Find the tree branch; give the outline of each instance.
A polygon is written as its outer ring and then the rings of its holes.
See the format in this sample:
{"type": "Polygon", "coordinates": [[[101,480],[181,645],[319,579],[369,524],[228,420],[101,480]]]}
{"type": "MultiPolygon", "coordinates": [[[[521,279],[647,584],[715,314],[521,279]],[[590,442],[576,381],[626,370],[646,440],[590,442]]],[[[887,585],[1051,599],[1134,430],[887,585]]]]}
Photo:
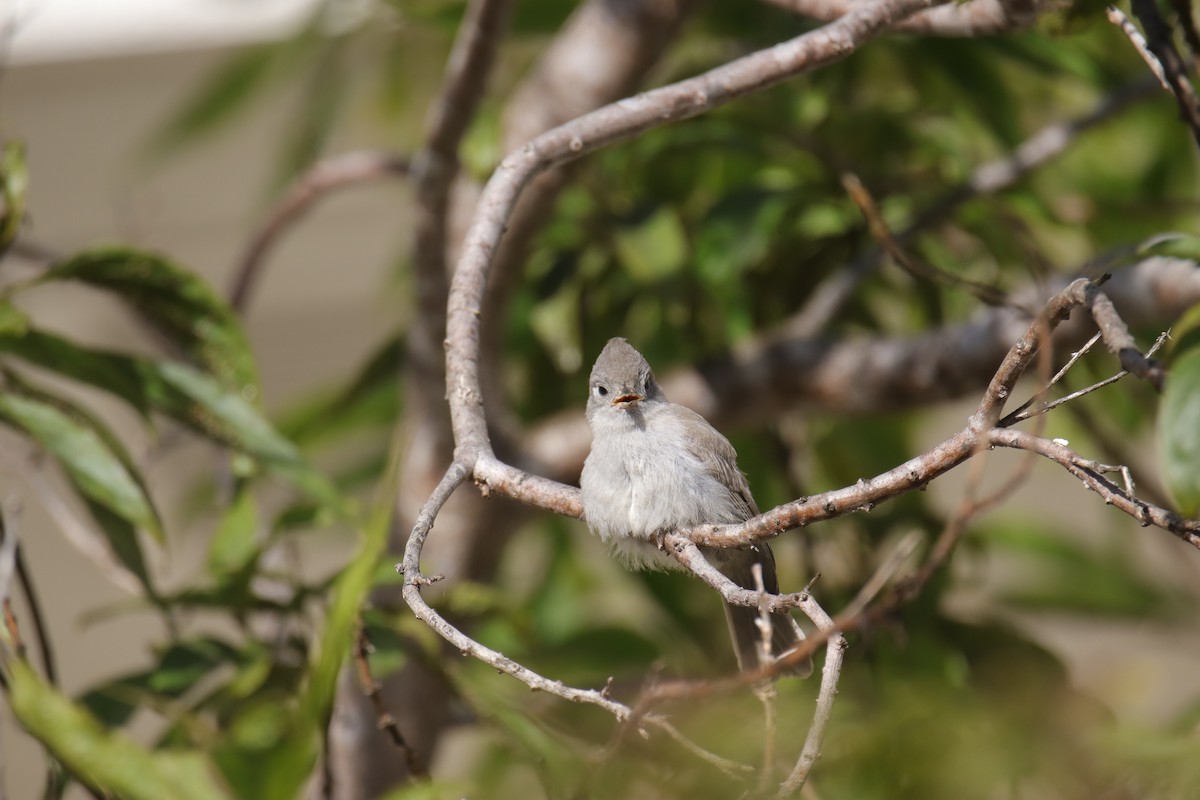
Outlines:
{"type": "Polygon", "coordinates": [[[342,154],[318,161],[293,182],[269,214],[266,220],[252,238],[234,271],[234,276],[229,293],[230,305],[238,314],[245,312],[266,256],[281,235],[319,200],[336,190],[386,177],[405,177],[409,171],[409,161],[404,157],[395,153],[365,151],[342,154]]]}
{"type": "MultiPolygon", "coordinates": [[[[973,0],[966,2],[934,8],[918,13],[898,23],[895,29],[911,33],[950,37],[974,37],[1028,29],[1041,13],[1066,4],[1057,0],[973,0]]],[[[766,0],[771,4],[800,15],[822,20],[837,19],[856,8],[855,0],[766,0]]]]}
{"type": "MultiPolygon", "coordinates": [[[[720,430],[759,425],[792,410],[827,410],[842,414],[867,414],[899,411],[963,397],[985,387],[1013,341],[1022,335],[1029,318],[1018,308],[996,307],[981,310],[971,320],[910,337],[874,336],[808,338],[793,335],[788,326],[741,344],[727,356],[697,367],[667,372],[660,381],[668,398],[701,414],[720,430]]],[[[1155,257],[1118,271],[1105,287],[1121,317],[1133,327],[1166,327],[1200,299],[1200,269],[1191,261],[1155,257]]],[[[590,432],[583,415],[571,410],[547,419],[522,438],[527,459],[548,474],[567,481],[576,479],[590,443],[590,432]]],[[[1055,348],[1076,349],[1095,331],[1087,325],[1070,320],[1055,331],[1055,348]]],[[[1041,292],[1060,290],[1070,279],[1065,277],[1043,289],[1013,292],[1017,305],[1038,307],[1044,301],[1041,292]]]]}
{"type": "MultiPolygon", "coordinates": [[[[1047,125],[1022,142],[1008,156],[981,164],[964,183],[952,189],[928,207],[905,229],[895,235],[896,244],[904,246],[918,234],[947,218],[956,208],[978,197],[997,193],[1015,184],[1020,178],[1059,155],[1082,133],[1108,120],[1137,101],[1148,97],[1155,88],[1154,79],[1147,77],[1124,87],[1103,98],[1093,109],[1081,116],[1047,125]]],[[[857,286],[876,269],[885,252],[877,246],[862,253],[843,268],[824,279],[811,293],[808,300],[786,325],[787,334],[797,338],[813,337],[825,328],[849,299],[857,286]]],[[[935,10],[964,7],[949,6],[935,10]]]]}
{"type": "Polygon", "coordinates": [[[550,168],[665,123],[686,119],[720,106],[744,94],[767,88],[785,79],[843,58],[902,18],[930,6],[933,0],[876,0],[830,24],[789,41],[743,57],[694,78],[637,95],[589,113],[537,137],[502,160],[481,197],[454,276],[448,313],[447,348],[447,382],[455,440],[460,457],[471,463],[492,452],[484,415],[482,390],[479,378],[480,318],[491,259],[521,193],[534,177],[550,168]]]}
{"type": "Polygon", "coordinates": [[[1188,126],[1196,143],[1200,147],[1200,100],[1188,77],[1188,70],[1174,45],[1170,28],[1162,17],[1154,0],[1131,0],[1131,8],[1142,24],[1145,34],[1145,40],[1140,39],[1119,10],[1110,5],[1108,13],[1109,19],[1124,31],[1158,79],[1176,100],[1182,121],[1188,126]]]}
{"type": "Polygon", "coordinates": [[[415,235],[413,256],[416,309],[406,340],[406,364],[408,395],[415,408],[408,413],[422,421],[423,432],[438,462],[443,462],[453,448],[448,421],[444,414],[444,371],[442,347],[446,326],[448,232],[451,188],[459,172],[459,144],[482,99],[509,6],[509,0],[473,0],[469,3],[449,58],[445,78],[426,120],[426,145],[414,159],[412,169],[415,187],[415,235]]]}

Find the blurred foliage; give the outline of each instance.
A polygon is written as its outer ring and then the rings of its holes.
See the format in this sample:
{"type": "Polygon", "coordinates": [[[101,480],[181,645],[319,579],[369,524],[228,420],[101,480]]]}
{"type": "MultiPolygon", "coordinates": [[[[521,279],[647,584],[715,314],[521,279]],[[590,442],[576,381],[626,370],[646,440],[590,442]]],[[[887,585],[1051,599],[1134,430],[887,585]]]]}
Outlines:
{"type": "MultiPolygon", "coordinates": [[[[118,247],[83,251],[0,290],[0,421],[54,460],[115,561],[138,581],[170,631],[143,669],[108,679],[72,700],[31,672],[5,637],[7,692],[16,717],[76,779],[115,797],[299,797],[320,749],[335,686],[371,586],[396,583],[385,553],[395,483],[389,451],[402,406],[403,327],[340,384],[294,402],[276,425],[262,415],[257,366],[238,319],[215,292],[169,256],[118,247]],[[150,566],[169,533],[144,477],[149,467],[94,405],[97,389],[131,412],[154,442],[179,429],[216,445],[223,465],[205,497],[217,508],[201,573],[186,587],[162,591],[150,566]],[[166,345],[167,357],[112,351],[59,337],[21,307],[24,292],[51,292],[65,280],[115,294],[166,345]],[[361,530],[350,560],[313,578],[278,566],[308,531],[361,530]],[[120,731],[141,716],[155,719],[152,746],[137,746],[120,731]],[[222,634],[193,632],[185,622],[201,610],[233,623],[222,634]],[[355,442],[330,475],[311,465],[355,442]]],[[[525,424],[581,408],[588,363],[615,332],[634,340],[660,372],[721,356],[747,337],[782,324],[808,301],[816,287],[874,246],[860,213],[841,188],[844,173],[858,175],[895,231],[943,209],[909,241],[911,253],[940,270],[1008,290],[1097,262],[1116,270],[1149,253],[1198,258],[1193,145],[1165,96],[1134,103],[1007,190],[945,205],[983,162],[1004,157],[1042,126],[1083,114],[1145,70],[1127,42],[1087,2],[1025,34],[964,40],[893,36],[832,65],[689,122],[651,132],[585,160],[538,236],[508,313],[506,376],[509,401],[525,424]]],[[[1200,794],[1195,708],[1158,727],[1135,726],[1077,686],[1053,644],[1018,623],[1032,615],[1071,624],[1141,621],[1194,634],[1195,589],[1162,578],[1133,545],[1133,521],[1093,523],[1081,489],[1075,514],[1041,514],[1024,494],[971,533],[952,572],[938,577],[913,606],[854,638],[815,784],[823,798],[1187,798],[1200,794]],[[980,586],[986,570],[1004,575],[1000,586],[980,586]]],[[[713,594],[681,574],[626,573],[573,521],[537,517],[505,550],[493,583],[449,586],[437,604],[486,645],[570,685],[611,687],[625,701],[655,679],[725,675],[734,668],[713,594]]],[[[278,131],[277,182],[292,178],[363,114],[386,122],[400,147],[416,146],[433,77],[464,11],[461,0],[403,0],[351,5],[328,0],[292,40],[242,50],[184,99],[147,150],[161,159],[242,121],[268,94],[285,92],[292,111],[278,131]]],[[[436,636],[404,610],[376,606],[361,614],[377,680],[418,659],[439,669],[479,738],[454,778],[399,788],[388,797],[732,797],[746,789],[667,738],[623,728],[602,712],[541,697],[476,661],[443,657],[436,636]]],[[[730,432],[762,508],[891,469],[930,443],[940,410],[861,419],[824,409],[730,432]]],[[[849,602],[895,538],[914,530],[935,536],[946,515],[931,491],[780,540],[777,550],[784,588],[799,588],[819,571],[816,593],[831,612],[849,602]]],[[[887,262],[869,273],[823,334],[909,336],[969,317],[980,305],[967,292],[916,280],[887,262]]],[[[1171,376],[1157,421],[1164,480],[1185,514],[1200,505],[1200,372],[1194,315],[1176,333],[1171,376]]],[[[767,4],[709,3],[656,73],[659,81],[678,79],[805,30],[806,23],[767,4]]],[[[463,145],[469,172],[483,178],[499,156],[504,99],[571,9],[566,3],[518,2],[492,96],[463,145]]],[[[702,745],[751,765],[761,759],[761,709],[744,693],[666,706],[675,724],[702,745]]],[[[1105,429],[1053,415],[1085,455],[1114,445],[1140,450],[1156,418],[1157,396],[1125,382],[1079,402],[1105,429]]],[[[817,686],[811,681],[780,684],[779,770],[788,769],[805,735],[817,686]]],[[[0,255],[21,228],[27,179],[20,143],[0,150],[0,255]]],[[[1063,382],[1076,389],[1117,371],[1110,356],[1092,352],[1063,382]]]]}

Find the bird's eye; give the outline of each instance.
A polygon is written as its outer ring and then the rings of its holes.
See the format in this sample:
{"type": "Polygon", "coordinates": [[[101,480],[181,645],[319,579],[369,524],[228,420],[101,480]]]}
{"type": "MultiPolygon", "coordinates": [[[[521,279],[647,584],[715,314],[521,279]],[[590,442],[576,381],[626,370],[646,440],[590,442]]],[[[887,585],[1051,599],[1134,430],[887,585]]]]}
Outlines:
{"type": "Polygon", "coordinates": [[[605,386],[601,385],[597,385],[595,388],[595,392],[599,397],[603,397],[608,394],[608,390],[605,386]]]}

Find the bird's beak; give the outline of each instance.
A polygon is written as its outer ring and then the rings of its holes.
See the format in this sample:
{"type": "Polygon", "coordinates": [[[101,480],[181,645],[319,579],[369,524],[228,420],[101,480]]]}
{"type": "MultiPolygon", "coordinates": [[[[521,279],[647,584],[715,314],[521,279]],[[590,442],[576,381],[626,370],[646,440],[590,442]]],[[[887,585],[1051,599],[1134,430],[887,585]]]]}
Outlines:
{"type": "Polygon", "coordinates": [[[612,405],[620,407],[630,405],[639,401],[644,400],[644,396],[637,394],[626,394],[617,397],[612,401],[612,405]]]}

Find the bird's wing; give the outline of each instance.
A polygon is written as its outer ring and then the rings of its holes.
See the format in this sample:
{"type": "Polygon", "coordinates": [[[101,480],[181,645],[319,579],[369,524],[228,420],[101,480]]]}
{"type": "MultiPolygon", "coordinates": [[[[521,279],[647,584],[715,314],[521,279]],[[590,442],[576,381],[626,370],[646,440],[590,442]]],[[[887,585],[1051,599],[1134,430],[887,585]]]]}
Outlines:
{"type": "Polygon", "coordinates": [[[759,512],[746,478],[737,466],[736,452],[729,441],[700,415],[682,406],[671,404],[673,413],[677,414],[688,429],[687,447],[690,453],[701,462],[712,476],[724,486],[729,488],[731,496],[744,514],[743,519],[757,516],[759,512]]]}

